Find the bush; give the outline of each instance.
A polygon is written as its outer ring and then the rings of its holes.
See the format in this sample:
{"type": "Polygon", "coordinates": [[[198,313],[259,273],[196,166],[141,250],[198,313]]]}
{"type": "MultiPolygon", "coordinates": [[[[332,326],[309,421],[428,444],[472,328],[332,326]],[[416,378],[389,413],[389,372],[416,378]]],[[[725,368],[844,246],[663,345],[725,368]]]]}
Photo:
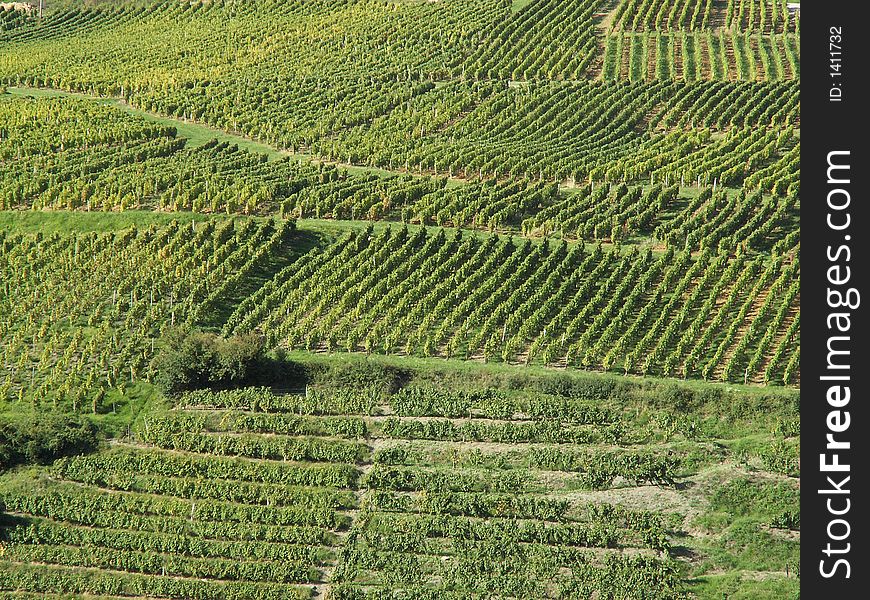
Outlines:
{"type": "Polygon", "coordinates": [[[261,338],[253,334],[223,338],[215,334],[184,328],[178,328],[170,331],[164,338],[164,344],[153,360],[152,367],[155,382],[166,395],[173,395],[183,391],[210,386],[233,385],[242,383],[247,379],[253,367],[262,359],[263,347],[261,338]]]}
{"type": "Polygon", "coordinates": [[[99,446],[98,428],[89,421],[78,416],[66,415],[35,415],[29,417],[0,421],[0,470],[5,470],[19,464],[47,464],[59,457],[92,452],[99,446]]]}
{"type": "Polygon", "coordinates": [[[380,389],[385,393],[395,392],[409,376],[407,372],[399,368],[373,361],[366,360],[342,363],[320,364],[311,364],[306,368],[308,383],[320,386],[327,386],[380,389]]]}

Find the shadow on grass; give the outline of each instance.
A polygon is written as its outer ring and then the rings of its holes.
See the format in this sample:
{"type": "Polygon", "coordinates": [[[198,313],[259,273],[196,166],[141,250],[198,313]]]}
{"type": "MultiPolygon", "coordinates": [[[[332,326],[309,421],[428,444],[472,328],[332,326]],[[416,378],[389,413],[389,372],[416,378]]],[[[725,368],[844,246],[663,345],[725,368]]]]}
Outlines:
{"type": "Polygon", "coordinates": [[[323,233],[296,229],[278,251],[264,257],[247,276],[229,289],[227,294],[221,297],[204,311],[204,316],[199,325],[205,328],[218,328],[226,322],[244,299],[253,294],[269,281],[273,279],[279,272],[313,250],[321,248],[333,241],[323,233]]]}

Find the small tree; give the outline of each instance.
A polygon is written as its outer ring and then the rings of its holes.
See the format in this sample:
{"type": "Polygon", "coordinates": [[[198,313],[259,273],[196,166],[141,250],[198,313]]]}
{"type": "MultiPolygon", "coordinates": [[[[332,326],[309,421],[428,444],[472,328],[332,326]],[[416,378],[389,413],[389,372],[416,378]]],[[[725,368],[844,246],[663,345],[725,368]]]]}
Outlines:
{"type": "Polygon", "coordinates": [[[188,327],[179,327],[169,331],[165,337],[162,346],[153,360],[152,367],[155,374],[154,380],[164,393],[170,395],[186,390],[215,385],[230,385],[240,383],[246,379],[252,366],[261,358],[263,347],[262,340],[257,336],[252,334],[223,338],[215,334],[196,330],[188,327]]]}

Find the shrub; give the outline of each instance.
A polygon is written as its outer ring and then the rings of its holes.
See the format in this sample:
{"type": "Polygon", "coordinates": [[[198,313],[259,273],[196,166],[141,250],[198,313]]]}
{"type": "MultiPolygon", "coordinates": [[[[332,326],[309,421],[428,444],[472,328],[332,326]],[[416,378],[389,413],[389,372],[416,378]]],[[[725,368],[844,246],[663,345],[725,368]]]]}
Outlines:
{"type": "Polygon", "coordinates": [[[99,443],[98,429],[93,423],[80,417],[71,415],[35,415],[12,420],[0,420],[0,470],[5,470],[19,464],[47,464],[60,457],[90,452],[96,449],[99,443]]]}
{"type": "Polygon", "coordinates": [[[153,359],[152,366],[155,381],[165,394],[172,395],[187,390],[210,386],[233,385],[244,382],[255,365],[262,357],[263,351],[262,339],[253,334],[248,334],[226,338],[210,333],[185,328],[176,328],[167,333],[162,347],[153,359]]]}

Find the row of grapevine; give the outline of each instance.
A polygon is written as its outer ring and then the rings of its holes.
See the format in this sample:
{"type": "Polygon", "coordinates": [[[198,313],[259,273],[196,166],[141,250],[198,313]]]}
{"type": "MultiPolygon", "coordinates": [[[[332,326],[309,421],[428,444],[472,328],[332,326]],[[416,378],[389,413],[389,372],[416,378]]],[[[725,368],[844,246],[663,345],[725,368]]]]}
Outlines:
{"type": "Polygon", "coordinates": [[[31,24],[36,19],[32,9],[27,5],[20,6],[15,4],[4,4],[0,9],[0,35],[8,31],[31,24]]]}
{"type": "Polygon", "coordinates": [[[156,339],[167,326],[196,321],[199,306],[217,301],[221,292],[230,293],[223,285],[236,286],[257,271],[285,261],[294,226],[292,221],[237,222],[229,221],[182,225],[175,221],[165,227],[134,228],[114,234],[79,233],[45,236],[2,233],[0,251],[3,286],[0,290],[0,306],[4,306],[0,329],[4,342],[0,351],[0,397],[39,406],[45,402],[68,410],[102,412],[112,409],[111,403],[123,399],[124,389],[147,374],[156,339]]]}
{"type": "Polygon", "coordinates": [[[725,1],[705,0],[625,0],[618,5],[613,14],[612,29],[637,31],[650,30],[668,31],[681,30],[695,30],[721,27],[743,31],[779,32],[799,30],[799,11],[793,14],[788,7],[786,0],[729,0],[725,1]]]}
{"type": "MultiPolygon", "coordinates": [[[[643,306],[660,301],[657,294],[678,283],[690,296],[677,296],[660,318],[678,314],[701,320],[695,338],[706,340],[700,347],[702,353],[724,334],[721,323],[742,327],[748,315],[724,305],[720,317],[711,320],[701,307],[707,299],[703,292],[692,293],[697,285],[712,283],[694,257],[671,250],[658,258],[632,247],[628,252],[572,249],[559,245],[488,236],[483,240],[442,232],[389,228],[350,234],[333,250],[300,259],[292,270],[279,274],[255,304],[244,304],[231,318],[226,332],[262,331],[269,346],[284,345],[297,348],[474,357],[486,360],[534,361],[639,372],[660,372],[678,347],[661,347],[651,362],[642,354],[623,364],[640,340],[651,311],[643,306]],[[614,335],[626,331],[637,331],[633,340],[614,335]],[[511,318],[516,314],[525,315],[525,321],[511,318]]],[[[725,264],[739,259],[751,242],[762,249],[772,244],[768,234],[776,227],[789,228],[789,203],[708,192],[697,197],[658,234],[688,248],[699,247],[715,254],[705,259],[725,264]],[[695,223],[705,211],[717,213],[700,227],[695,223]],[[722,211],[722,203],[735,205],[722,211]]],[[[752,274],[754,266],[737,266],[724,284],[736,303],[754,302],[759,294],[779,295],[785,291],[773,285],[773,279],[762,278],[754,290],[735,283],[752,274]]],[[[765,267],[772,277],[786,272],[799,251],[796,245],[765,267]]],[[[781,333],[789,325],[782,321],[771,336],[781,333]]],[[[702,358],[717,366],[719,359],[704,354],[702,358]]],[[[761,358],[752,362],[761,368],[761,358]]]]}
{"type": "Polygon", "coordinates": [[[774,34],[766,35],[720,31],[716,32],[696,33],[656,33],[617,34],[608,37],[605,43],[601,77],[606,81],[627,80],[633,82],[664,80],[682,80],[688,82],[710,80],[739,81],[771,81],[798,80],[800,76],[800,59],[799,38],[791,34],[774,34]]]}

